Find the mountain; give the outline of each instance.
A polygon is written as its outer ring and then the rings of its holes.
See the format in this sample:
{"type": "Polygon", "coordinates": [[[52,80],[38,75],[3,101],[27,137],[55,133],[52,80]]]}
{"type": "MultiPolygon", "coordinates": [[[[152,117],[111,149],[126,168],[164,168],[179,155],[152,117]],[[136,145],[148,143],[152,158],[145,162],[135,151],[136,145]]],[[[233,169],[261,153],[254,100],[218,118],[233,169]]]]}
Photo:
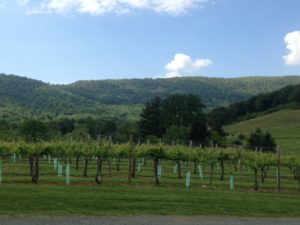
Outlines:
{"type": "Polygon", "coordinates": [[[67,85],[53,85],[32,79],[11,75],[0,74],[0,114],[1,118],[17,121],[23,119],[35,117],[46,120],[50,120],[53,118],[69,116],[76,117],[82,117],[91,116],[101,118],[110,118],[130,120],[136,120],[141,110],[143,104],[150,99],[156,96],[164,98],[169,95],[177,93],[190,93],[200,96],[203,101],[210,109],[219,106],[225,106],[235,102],[245,100],[257,94],[277,90],[287,85],[294,84],[300,84],[300,76],[274,77],[256,77],[234,78],[227,79],[223,78],[192,77],[163,79],[139,79],[115,80],[79,81],[75,83],[67,85]]]}
{"type": "Polygon", "coordinates": [[[300,84],[300,76],[288,76],[286,77],[260,77],[226,78],[189,77],[164,79],[141,79],[119,80],[79,81],[70,85],[64,86],[64,89],[69,91],[74,94],[106,104],[124,104],[128,105],[137,104],[143,104],[147,101],[157,96],[164,98],[170,94],[181,93],[188,93],[198,95],[207,106],[213,108],[217,106],[226,106],[231,103],[248,99],[252,96],[277,90],[287,85],[296,84],[300,84]]]}

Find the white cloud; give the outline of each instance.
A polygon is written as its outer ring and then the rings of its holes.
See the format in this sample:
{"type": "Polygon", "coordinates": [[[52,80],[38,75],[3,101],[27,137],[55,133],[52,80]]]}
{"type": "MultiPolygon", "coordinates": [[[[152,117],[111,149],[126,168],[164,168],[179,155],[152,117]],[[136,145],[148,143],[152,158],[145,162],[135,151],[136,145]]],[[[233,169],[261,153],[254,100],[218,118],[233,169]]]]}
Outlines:
{"type": "Polygon", "coordinates": [[[156,2],[158,2],[158,3],[155,8],[155,11],[160,12],[168,13],[169,14],[178,15],[184,13],[188,10],[196,7],[201,6],[209,0],[161,0],[156,2]]]}
{"type": "Polygon", "coordinates": [[[199,59],[193,60],[190,56],[180,53],[176,54],[175,53],[174,59],[165,66],[165,68],[167,72],[166,76],[167,78],[174,77],[180,77],[188,73],[194,72],[206,67],[207,67],[213,64],[213,62],[209,59],[199,59]]]}
{"type": "MultiPolygon", "coordinates": [[[[184,13],[193,8],[199,7],[210,0],[43,0],[40,4],[35,6],[30,12],[37,13],[57,13],[61,14],[74,13],[84,13],[88,14],[99,15],[107,13],[119,13],[130,12],[134,10],[148,10],[153,11],[159,13],[163,13],[171,15],[179,15],[184,13]]],[[[18,0],[19,5],[23,5],[22,6],[30,4],[28,0],[18,0]]]]}
{"type": "Polygon", "coordinates": [[[283,58],[285,62],[286,65],[300,65],[300,31],[296,31],[286,34],[284,41],[285,41],[286,45],[286,47],[289,51],[288,55],[285,55],[283,58]]]}

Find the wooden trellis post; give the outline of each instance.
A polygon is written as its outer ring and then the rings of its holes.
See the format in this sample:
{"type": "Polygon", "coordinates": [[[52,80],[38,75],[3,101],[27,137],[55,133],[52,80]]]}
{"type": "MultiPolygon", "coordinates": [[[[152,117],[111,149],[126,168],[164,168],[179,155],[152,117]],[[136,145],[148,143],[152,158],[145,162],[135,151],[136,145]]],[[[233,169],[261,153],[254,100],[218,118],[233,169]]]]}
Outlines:
{"type": "Polygon", "coordinates": [[[2,159],[0,156],[0,184],[3,182],[2,177],[2,159]]]}
{"type": "Polygon", "coordinates": [[[109,136],[109,149],[110,153],[109,166],[109,177],[112,177],[112,136],[109,136]]]}
{"type": "Polygon", "coordinates": [[[130,138],[130,142],[129,155],[129,160],[128,165],[129,163],[128,176],[128,183],[131,184],[132,174],[132,152],[133,138],[131,134],[130,138]]]}
{"type": "Polygon", "coordinates": [[[278,192],[282,191],[281,190],[281,151],[279,145],[277,148],[277,172],[278,173],[277,176],[278,192]]]}

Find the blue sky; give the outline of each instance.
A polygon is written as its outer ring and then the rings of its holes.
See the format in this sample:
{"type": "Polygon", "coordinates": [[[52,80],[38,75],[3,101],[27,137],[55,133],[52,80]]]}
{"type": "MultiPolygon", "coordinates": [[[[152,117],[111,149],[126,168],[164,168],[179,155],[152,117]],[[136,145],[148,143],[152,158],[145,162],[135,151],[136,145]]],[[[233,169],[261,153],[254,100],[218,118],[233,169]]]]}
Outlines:
{"type": "Polygon", "coordinates": [[[25,76],[53,83],[69,83],[78,80],[101,79],[174,77],[179,76],[233,77],[255,75],[300,75],[300,0],[134,0],[0,0],[0,72],[25,76]]]}

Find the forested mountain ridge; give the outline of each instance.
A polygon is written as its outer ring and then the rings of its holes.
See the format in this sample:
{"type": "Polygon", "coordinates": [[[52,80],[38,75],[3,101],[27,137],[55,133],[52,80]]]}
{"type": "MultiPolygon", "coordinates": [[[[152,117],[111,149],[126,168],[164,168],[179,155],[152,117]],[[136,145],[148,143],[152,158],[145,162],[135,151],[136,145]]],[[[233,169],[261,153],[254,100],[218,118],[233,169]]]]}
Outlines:
{"type": "Polygon", "coordinates": [[[182,94],[187,93],[199,96],[206,105],[212,108],[218,106],[225,106],[231,103],[248,99],[250,97],[262,93],[270,92],[281,88],[287,85],[296,84],[300,83],[300,76],[288,76],[286,77],[254,77],[232,78],[219,78],[197,77],[189,77],[162,79],[140,79],[108,80],[86,81],[79,81],[64,87],[67,90],[75,94],[89,98],[105,104],[143,104],[156,96],[163,98],[176,93],[182,94]]]}
{"type": "Polygon", "coordinates": [[[0,96],[1,102],[4,102],[23,107],[37,111],[69,112],[67,111],[71,109],[71,113],[77,106],[83,106],[85,107],[94,106],[94,102],[71,93],[53,85],[51,85],[35,80],[16,76],[12,76],[0,75],[0,96]]]}
{"type": "Polygon", "coordinates": [[[185,93],[194,94],[200,96],[205,105],[211,108],[219,106],[226,106],[232,103],[246,99],[257,94],[277,90],[287,85],[294,84],[300,84],[300,76],[278,77],[256,77],[234,78],[230,79],[220,78],[192,77],[164,79],[144,79],[112,80],[80,81],[67,85],[53,85],[32,79],[11,75],[0,74],[0,116],[3,118],[20,118],[24,117],[29,118],[32,116],[44,119],[49,119],[60,116],[75,116],[82,117],[91,115],[95,117],[107,117],[121,119],[137,119],[144,103],[156,96],[163,98],[176,93],[185,93]]]}

